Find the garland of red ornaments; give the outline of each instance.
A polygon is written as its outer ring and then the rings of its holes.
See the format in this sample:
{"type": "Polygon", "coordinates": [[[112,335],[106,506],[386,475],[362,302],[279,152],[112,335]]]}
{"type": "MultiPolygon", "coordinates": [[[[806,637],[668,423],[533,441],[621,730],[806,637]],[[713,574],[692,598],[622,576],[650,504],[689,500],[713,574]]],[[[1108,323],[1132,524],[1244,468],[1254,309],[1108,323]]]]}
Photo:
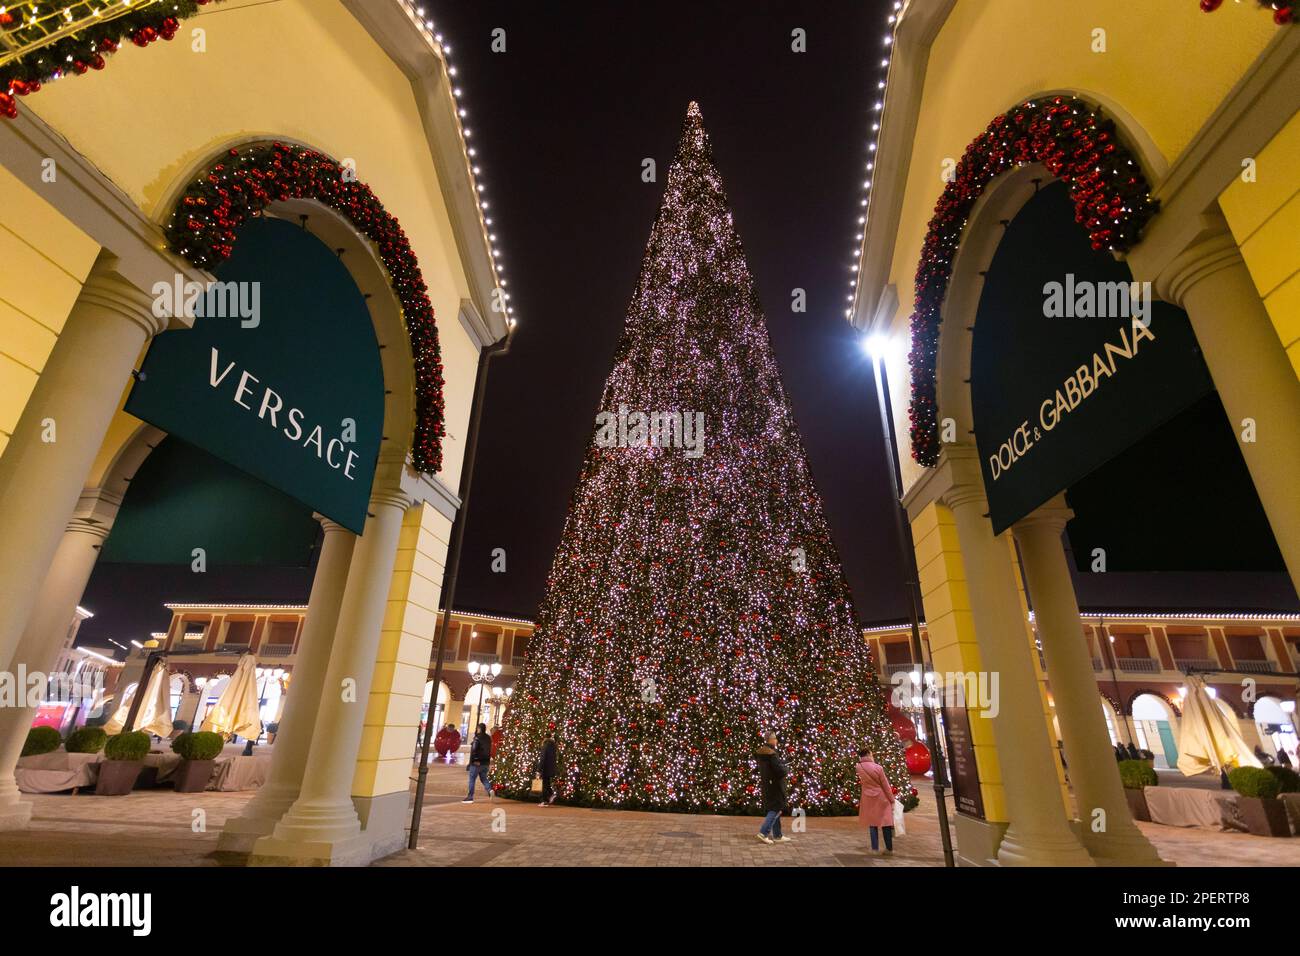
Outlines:
{"type": "MultiPolygon", "coordinates": [[[[1290,23],[1298,22],[1295,17],[1294,12],[1295,3],[1288,0],[1256,0],[1259,6],[1273,11],[1273,18],[1275,23],[1280,26],[1290,23]]],[[[1212,13],[1222,6],[1223,0],[1200,0],[1200,9],[1206,13],[1212,13]]]]}
{"type": "MultiPolygon", "coordinates": [[[[178,31],[181,20],[196,13],[201,5],[222,0],[175,0],[171,3],[154,4],[101,21],[89,20],[85,28],[32,51],[0,67],[0,116],[11,119],[17,116],[16,96],[25,96],[40,90],[43,85],[71,74],[82,75],[91,70],[101,70],[106,66],[105,55],[115,53],[124,39],[141,48],[157,40],[171,41],[178,31]]],[[[45,24],[25,22],[19,9],[0,9],[0,31],[13,46],[39,41],[49,29],[45,24]]],[[[65,11],[75,19],[94,17],[93,10],[103,10],[104,2],[65,3],[65,11]]]]}
{"type": "Polygon", "coordinates": [[[412,444],[413,465],[421,472],[432,475],[441,469],[444,422],[444,377],[434,313],[416,256],[403,229],[366,184],[357,181],[334,160],[308,148],[274,142],[230,150],[184,190],[164,230],[171,249],[199,268],[210,269],[231,256],[240,226],[251,217],[259,216],[272,202],[305,199],[317,201],[343,214],[359,232],[372,242],[389,275],[391,287],[400,304],[414,359],[416,402],[416,420],[412,444]]]}
{"type": "Polygon", "coordinates": [[[909,409],[911,448],[913,459],[925,467],[936,465],[940,451],[936,375],[942,304],[951,278],[953,263],[969,213],[986,187],[998,176],[1011,168],[1039,162],[1054,176],[1069,184],[1078,223],[1087,229],[1094,250],[1125,251],[1137,242],[1143,228],[1158,208],[1138,161],[1120,140],[1113,123],[1096,108],[1075,97],[1059,96],[1040,101],[1027,101],[998,116],[967,148],[937,203],[927,231],[915,277],[915,307],[910,319],[911,395],[909,409]]]}

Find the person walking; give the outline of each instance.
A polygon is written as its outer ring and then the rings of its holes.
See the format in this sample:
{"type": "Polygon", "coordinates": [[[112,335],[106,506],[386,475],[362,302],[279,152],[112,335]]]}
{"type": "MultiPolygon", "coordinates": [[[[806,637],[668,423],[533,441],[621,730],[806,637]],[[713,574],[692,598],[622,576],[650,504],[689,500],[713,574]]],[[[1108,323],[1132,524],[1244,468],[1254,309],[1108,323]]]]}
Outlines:
{"type": "Polygon", "coordinates": [[[786,779],[788,770],[777,749],[778,739],[776,733],[772,732],[767,735],[766,742],[757,749],[756,754],[760,774],[762,801],[766,816],[757,837],[760,841],[768,844],[793,842],[789,836],[783,836],[780,819],[786,807],[786,779]]]}
{"type": "Polygon", "coordinates": [[[486,724],[480,723],[471,745],[468,766],[468,793],[462,803],[473,803],[476,779],[481,779],[483,787],[488,793],[490,799],[492,799],[492,791],[488,773],[491,756],[491,739],[487,732],[486,724]]]}
{"type": "Polygon", "coordinates": [[[557,744],[553,737],[548,735],[544,741],[538,761],[537,768],[542,780],[541,806],[545,807],[554,803],[555,795],[552,786],[552,781],[556,771],[557,757],[557,744]]]}
{"type": "Polygon", "coordinates": [[[883,830],[885,848],[884,855],[892,855],[894,808],[893,790],[883,769],[874,759],[873,753],[867,749],[860,749],[858,753],[859,759],[856,768],[861,787],[859,825],[869,828],[871,851],[878,851],[879,832],[883,830]]]}

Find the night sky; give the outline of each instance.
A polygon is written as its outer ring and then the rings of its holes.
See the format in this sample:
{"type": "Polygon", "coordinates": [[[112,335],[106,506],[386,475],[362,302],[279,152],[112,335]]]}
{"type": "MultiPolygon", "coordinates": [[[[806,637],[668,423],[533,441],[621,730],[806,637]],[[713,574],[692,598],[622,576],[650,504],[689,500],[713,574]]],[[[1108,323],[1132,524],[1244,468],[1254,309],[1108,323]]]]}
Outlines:
{"type": "MultiPolygon", "coordinates": [[[[440,0],[426,4],[451,50],[520,325],[508,355],[492,363],[456,606],[532,617],[560,534],[687,105],[698,100],[768,322],[773,344],[861,620],[867,623],[901,621],[906,611],[871,371],[844,314],[887,2],[749,3],[566,3],[562,8],[530,2],[440,0]],[[658,183],[640,179],[645,157],[658,163],[658,183]],[[791,52],[793,29],[806,30],[807,53],[791,52]],[[506,550],[507,573],[490,570],[494,548],[506,550]],[[795,288],[807,290],[807,312],[791,312],[795,288]],[[506,53],[491,52],[492,30],[505,29],[506,53]]],[[[1205,470],[1186,443],[1223,412],[1213,397],[1138,450],[1094,476],[1078,497],[1103,503],[1077,530],[1080,542],[1131,534],[1124,569],[1076,579],[1081,606],[1109,608],[1297,607],[1266,528],[1255,544],[1233,535],[1234,521],[1219,522],[1235,545],[1223,560],[1213,535],[1198,541],[1200,561],[1188,566],[1186,541],[1173,535],[1190,509],[1218,508],[1235,493],[1254,498],[1249,486],[1201,488],[1194,475],[1205,470]],[[1159,483],[1165,524],[1152,523],[1150,507],[1121,490],[1160,467],[1171,477],[1159,483]]],[[[196,577],[187,569],[102,564],[82,603],[98,615],[82,627],[83,643],[130,639],[167,623],[162,601],[306,602],[311,568],[214,568],[196,577]]]]}
{"type": "Polygon", "coordinates": [[[877,70],[862,51],[881,42],[885,4],[859,3],[770,3],[738,17],[738,3],[641,4],[567,3],[562,18],[538,3],[432,3],[428,9],[450,43],[497,224],[520,325],[508,356],[492,365],[457,604],[530,616],[537,605],[575,483],[687,106],[697,99],[746,249],[777,356],[861,616],[877,620],[905,614],[871,371],[843,314],[877,70]],[[491,573],[490,552],[498,546],[507,550],[507,574],[491,573]],[[658,163],[659,183],[641,182],[642,159],[658,163]],[[791,30],[807,30],[807,53],[791,52],[791,30]],[[490,52],[491,30],[506,30],[506,53],[490,52]],[[807,313],[790,311],[794,288],[807,290],[807,313]]]}

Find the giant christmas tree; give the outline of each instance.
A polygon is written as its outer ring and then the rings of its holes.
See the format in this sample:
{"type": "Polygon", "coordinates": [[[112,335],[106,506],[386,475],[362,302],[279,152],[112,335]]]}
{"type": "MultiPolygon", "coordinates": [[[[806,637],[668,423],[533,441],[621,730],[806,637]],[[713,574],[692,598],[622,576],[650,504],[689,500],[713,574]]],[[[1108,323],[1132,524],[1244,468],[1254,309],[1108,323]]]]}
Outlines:
{"type": "Polygon", "coordinates": [[[544,738],[553,733],[559,747],[558,796],[561,801],[624,808],[757,813],[760,801],[754,752],[767,730],[777,731],[789,766],[790,805],[814,813],[851,812],[857,799],[856,749],[871,745],[900,793],[910,792],[910,783],[784,390],[755,290],[696,104],[691,104],[597,419],[551,572],[526,663],[515,687],[492,775],[498,791],[525,795],[544,738]]]}

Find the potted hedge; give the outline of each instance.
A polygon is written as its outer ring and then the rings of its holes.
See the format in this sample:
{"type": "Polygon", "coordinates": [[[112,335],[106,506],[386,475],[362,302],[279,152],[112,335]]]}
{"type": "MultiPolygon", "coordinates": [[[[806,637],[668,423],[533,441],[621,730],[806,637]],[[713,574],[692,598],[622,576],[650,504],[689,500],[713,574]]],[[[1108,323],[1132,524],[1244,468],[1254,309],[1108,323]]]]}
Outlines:
{"type": "Polygon", "coordinates": [[[21,753],[21,757],[37,756],[54,752],[62,744],[62,739],[57,729],[47,726],[38,726],[30,728],[21,753]]]}
{"type": "Polygon", "coordinates": [[[177,792],[191,793],[204,791],[210,781],[217,756],[221,753],[224,743],[222,736],[216,733],[203,731],[195,732],[186,731],[172,742],[172,750],[182,758],[179,765],[173,775],[174,785],[177,792]]]}
{"type": "Polygon", "coordinates": [[[1139,821],[1150,822],[1151,818],[1144,790],[1145,786],[1158,786],[1158,778],[1153,768],[1144,760],[1127,759],[1117,763],[1132,817],[1139,821]]]}
{"type": "Polygon", "coordinates": [[[72,731],[68,736],[65,742],[65,748],[68,753],[91,754],[97,753],[105,748],[108,735],[101,727],[82,727],[72,731]]]}
{"type": "Polygon", "coordinates": [[[149,735],[141,730],[116,735],[108,738],[105,745],[105,760],[100,762],[96,791],[97,795],[125,795],[133,789],[142,769],[144,756],[149,753],[151,744],[149,735]]]}
{"type": "Polygon", "coordinates": [[[1265,769],[1253,767],[1239,767],[1228,772],[1229,783],[1239,795],[1238,805],[1249,832],[1255,835],[1281,837],[1291,835],[1285,806],[1278,796],[1282,789],[1282,784],[1279,778],[1265,769]]]}

